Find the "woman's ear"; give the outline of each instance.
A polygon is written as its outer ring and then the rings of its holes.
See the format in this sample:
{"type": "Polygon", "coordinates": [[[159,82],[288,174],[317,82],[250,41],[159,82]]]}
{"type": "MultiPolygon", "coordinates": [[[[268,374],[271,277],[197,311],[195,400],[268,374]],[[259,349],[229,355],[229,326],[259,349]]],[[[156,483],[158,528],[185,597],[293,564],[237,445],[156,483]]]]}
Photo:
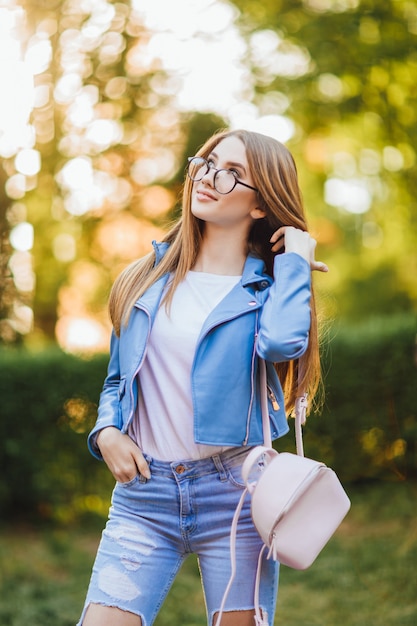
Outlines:
{"type": "Polygon", "coordinates": [[[250,213],[251,216],[254,220],[259,219],[266,217],[266,211],[257,207],[253,209],[252,210],[250,213]]]}

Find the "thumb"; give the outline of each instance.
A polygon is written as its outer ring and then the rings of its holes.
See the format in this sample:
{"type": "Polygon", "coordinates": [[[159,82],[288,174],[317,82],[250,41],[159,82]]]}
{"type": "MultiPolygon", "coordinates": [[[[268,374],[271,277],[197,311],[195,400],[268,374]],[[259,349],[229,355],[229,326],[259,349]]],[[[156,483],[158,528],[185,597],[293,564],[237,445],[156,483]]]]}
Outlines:
{"type": "Polygon", "coordinates": [[[325,263],[321,262],[315,261],[311,264],[311,268],[313,272],[315,270],[323,272],[328,272],[329,270],[328,266],[325,263]]]}

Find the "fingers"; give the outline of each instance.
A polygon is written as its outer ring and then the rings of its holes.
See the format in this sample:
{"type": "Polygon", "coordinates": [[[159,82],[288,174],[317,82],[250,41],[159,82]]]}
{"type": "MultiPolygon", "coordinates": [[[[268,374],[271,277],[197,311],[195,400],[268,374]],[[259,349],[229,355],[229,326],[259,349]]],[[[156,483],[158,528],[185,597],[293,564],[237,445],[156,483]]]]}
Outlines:
{"type": "Polygon", "coordinates": [[[276,242],[279,238],[284,236],[287,227],[283,226],[274,232],[270,239],[271,244],[272,243],[276,242]]]}
{"type": "Polygon", "coordinates": [[[115,479],[119,482],[127,482],[133,479],[139,471],[148,480],[151,476],[149,467],[140,449],[132,439],[127,435],[120,432],[117,428],[111,427],[107,427],[100,432],[96,442],[99,447],[104,460],[115,479]]]}
{"type": "Polygon", "coordinates": [[[317,244],[316,240],[310,237],[310,267],[312,271],[315,271],[328,272],[329,270],[328,266],[325,263],[318,261],[315,260],[315,253],[317,244]]]}
{"type": "Polygon", "coordinates": [[[325,263],[315,260],[315,251],[317,243],[315,239],[311,237],[309,233],[300,229],[290,226],[282,226],[274,232],[269,241],[273,244],[272,249],[273,252],[278,252],[283,249],[286,252],[295,252],[304,258],[309,264],[312,271],[328,272],[329,268],[325,263]]]}
{"type": "Polygon", "coordinates": [[[145,477],[146,479],[150,479],[151,478],[151,474],[148,463],[146,461],[140,449],[136,446],[135,457],[134,455],[135,463],[141,475],[145,477]]]}
{"type": "Polygon", "coordinates": [[[272,246],[272,251],[277,252],[282,248],[284,247],[285,241],[285,233],[286,227],[282,227],[275,231],[274,233],[271,237],[270,239],[270,243],[276,244],[272,246]]]}
{"type": "Polygon", "coordinates": [[[281,238],[276,244],[271,247],[273,248],[271,248],[273,252],[277,252],[283,248],[284,246],[284,238],[281,238]]]}

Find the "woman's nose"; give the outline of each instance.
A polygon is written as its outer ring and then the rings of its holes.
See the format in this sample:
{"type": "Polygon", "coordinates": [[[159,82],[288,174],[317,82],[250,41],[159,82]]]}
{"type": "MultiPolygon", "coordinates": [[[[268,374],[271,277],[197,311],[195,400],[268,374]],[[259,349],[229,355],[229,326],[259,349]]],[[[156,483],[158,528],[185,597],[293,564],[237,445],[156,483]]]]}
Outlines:
{"type": "Polygon", "coordinates": [[[214,179],[216,172],[215,168],[211,167],[209,167],[207,171],[204,175],[202,179],[203,182],[208,183],[209,183],[211,187],[214,187],[214,179]]]}

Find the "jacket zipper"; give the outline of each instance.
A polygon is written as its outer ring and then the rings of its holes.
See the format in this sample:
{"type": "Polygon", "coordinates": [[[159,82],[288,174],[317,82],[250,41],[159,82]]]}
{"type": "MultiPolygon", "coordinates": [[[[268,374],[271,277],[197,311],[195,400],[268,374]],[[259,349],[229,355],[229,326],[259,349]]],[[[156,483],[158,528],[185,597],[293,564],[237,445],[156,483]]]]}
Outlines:
{"type": "Polygon", "coordinates": [[[267,387],[268,396],[275,411],[278,411],[280,407],[275,395],[272,389],[268,384],[267,387]]]}
{"type": "Polygon", "coordinates": [[[129,417],[124,427],[122,432],[125,433],[127,432],[134,416],[133,395],[133,385],[136,378],[144,360],[147,352],[148,343],[150,334],[151,324],[151,316],[149,312],[143,305],[136,306],[136,308],[141,310],[147,315],[148,319],[148,330],[145,344],[145,348],[141,359],[132,377],[129,391],[130,397],[131,408],[130,412],[129,417]]]}
{"type": "Polygon", "coordinates": [[[252,409],[255,394],[254,373],[255,363],[256,347],[256,343],[257,335],[255,335],[255,340],[254,340],[252,356],[251,365],[251,394],[249,406],[246,423],[246,432],[245,437],[242,443],[243,446],[246,446],[249,438],[249,433],[250,417],[252,409]]]}
{"type": "MultiPolygon", "coordinates": [[[[255,347],[257,334],[255,334],[255,338],[253,350],[252,354],[251,375],[251,396],[247,418],[246,432],[245,437],[242,443],[243,446],[247,445],[248,440],[249,436],[249,428],[250,418],[254,397],[254,371],[255,355],[256,351],[255,347]]],[[[240,312],[230,317],[223,319],[215,324],[213,324],[207,328],[203,336],[200,337],[196,346],[194,358],[191,371],[191,375],[193,374],[194,366],[198,350],[203,340],[211,330],[217,326],[221,323],[229,322],[239,317],[243,314],[247,314],[245,310],[244,312],[240,312]]],[[[256,310],[258,316],[259,306],[256,310]]]]}

